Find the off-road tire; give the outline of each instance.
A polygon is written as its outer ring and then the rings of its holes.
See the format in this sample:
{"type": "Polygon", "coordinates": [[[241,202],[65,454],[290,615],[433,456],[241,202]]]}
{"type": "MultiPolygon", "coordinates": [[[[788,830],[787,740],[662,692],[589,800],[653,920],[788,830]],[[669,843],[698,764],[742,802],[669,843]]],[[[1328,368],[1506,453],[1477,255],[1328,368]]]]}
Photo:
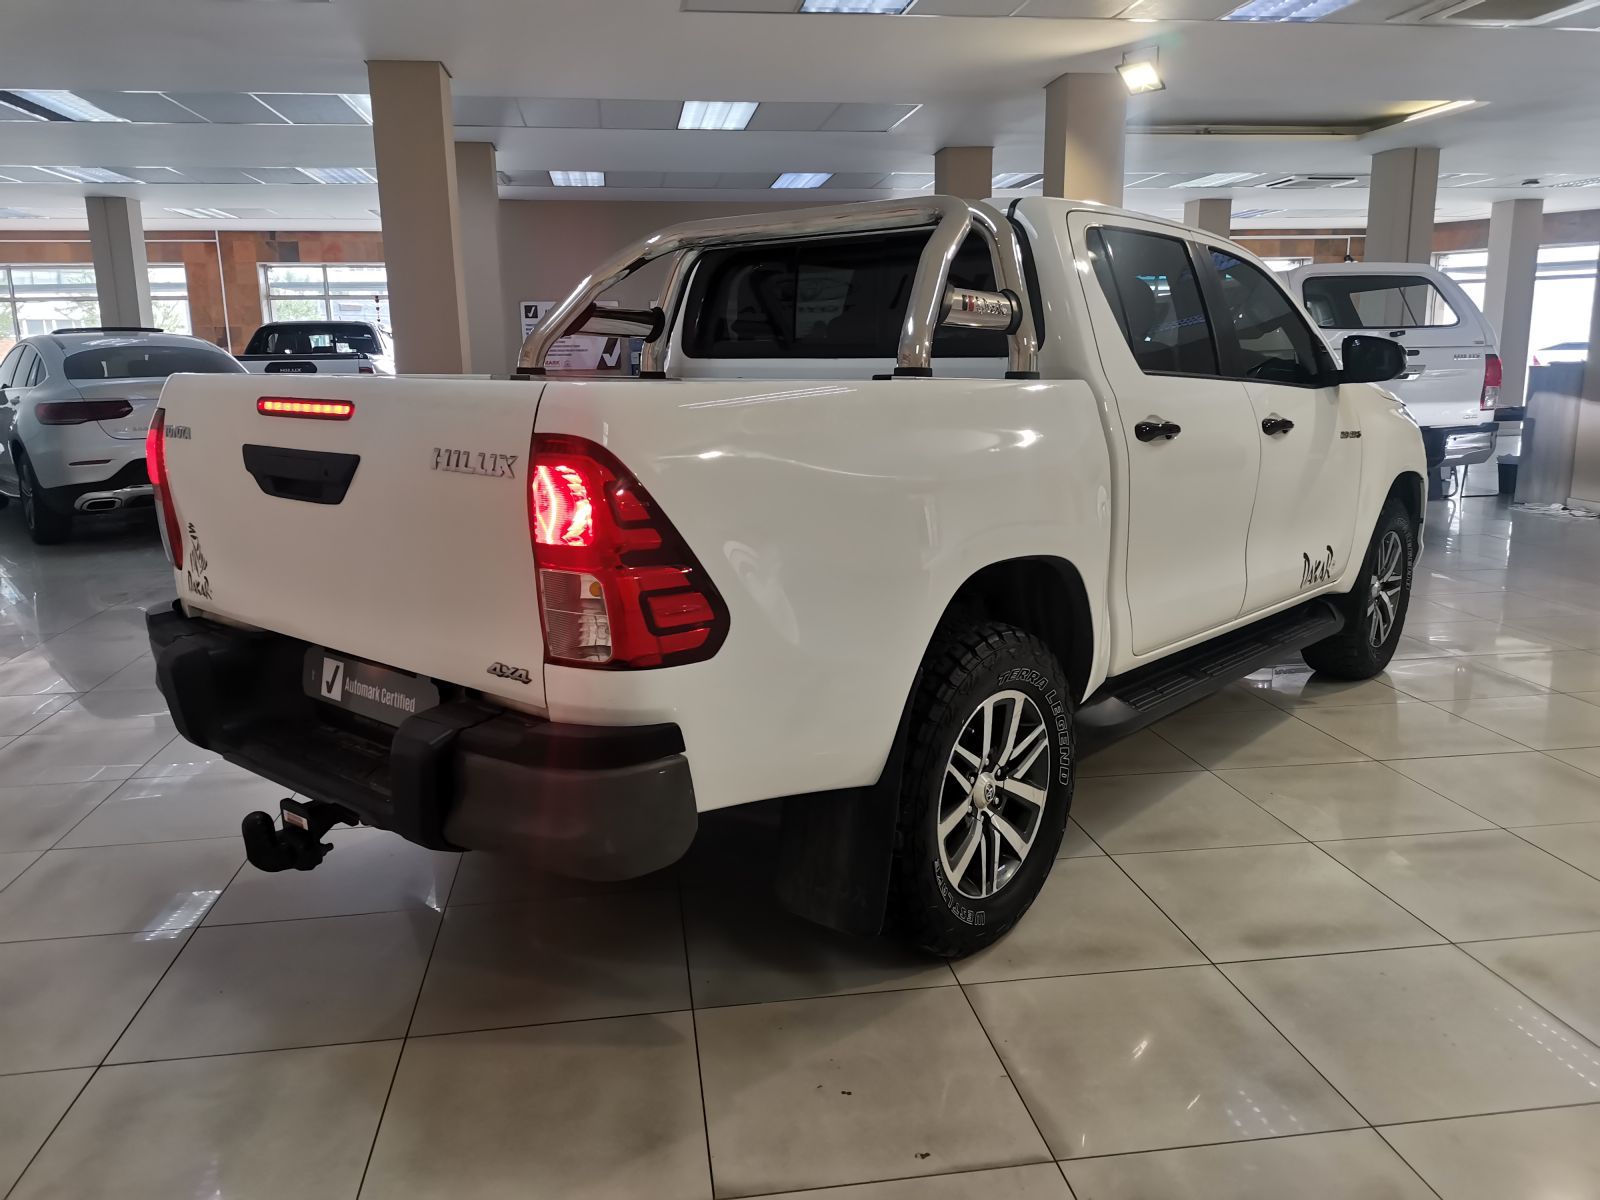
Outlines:
{"type": "Polygon", "coordinates": [[[1349,594],[1337,599],[1346,621],[1340,633],[1304,648],[1302,658],[1314,671],[1337,679],[1356,680],[1371,678],[1383,670],[1392,658],[1401,635],[1410,598],[1416,555],[1417,533],[1415,523],[1401,502],[1391,497],[1381,511],[1359,573],[1349,594]],[[1396,537],[1400,547],[1398,590],[1393,593],[1393,614],[1381,637],[1376,634],[1370,609],[1375,602],[1375,592],[1384,582],[1377,577],[1384,562],[1385,548],[1396,537]]]}
{"type": "MultiPolygon", "coordinates": [[[[1075,766],[1072,693],[1064,671],[1049,649],[1037,638],[1003,622],[947,620],[938,630],[924,660],[911,713],[910,740],[902,781],[891,892],[890,930],[900,938],[941,957],[962,957],[994,942],[1015,925],[1036,898],[1058,854],[1071,803],[1075,766]],[[970,898],[951,886],[941,855],[938,827],[948,769],[964,731],[970,736],[986,702],[1018,693],[1034,707],[1021,706],[1031,727],[1042,724],[1044,768],[1029,766],[1026,778],[1044,785],[1045,799],[1031,845],[1006,879],[987,897],[970,898]]],[[[1024,805],[1001,784],[991,818],[1024,805]]],[[[985,815],[973,808],[969,819],[984,829],[985,815]]],[[[1000,849],[996,832],[996,860],[1015,848],[1000,849]]],[[[1030,749],[1011,761],[1019,769],[1030,749]]],[[[997,755],[1005,736],[996,735],[997,755]]]]}

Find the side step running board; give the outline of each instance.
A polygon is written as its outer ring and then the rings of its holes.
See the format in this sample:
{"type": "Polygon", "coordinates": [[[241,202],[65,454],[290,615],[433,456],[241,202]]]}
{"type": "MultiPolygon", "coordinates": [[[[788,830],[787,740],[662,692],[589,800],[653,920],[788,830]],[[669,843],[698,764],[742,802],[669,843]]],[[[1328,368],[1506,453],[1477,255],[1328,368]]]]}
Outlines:
{"type": "Polygon", "coordinates": [[[1128,673],[1108,679],[1075,714],[1080,753],[1089,753],[1169,715],[1261,667],[1277,662],[1287,654],[1338,633],[1345,620],[1329,601],[1319,598],[1128,673]]]}

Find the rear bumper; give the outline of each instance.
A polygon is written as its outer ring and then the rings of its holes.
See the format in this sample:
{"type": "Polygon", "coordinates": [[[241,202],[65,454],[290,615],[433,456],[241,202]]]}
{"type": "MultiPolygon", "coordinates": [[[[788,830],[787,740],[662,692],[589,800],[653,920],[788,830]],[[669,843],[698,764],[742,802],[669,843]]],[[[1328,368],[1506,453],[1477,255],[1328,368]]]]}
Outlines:
{"type": "Polygon", "coordinates": [[[1492,420],[1483,424],[1452,427],[1427,427],[1422,430],[1429,467],[1447,467],[1475,465],[1487,461],[1492,457],[1496,442],[1496,427],[1492,420]]]}
{"type": "Polygon", "coordinates": [[[431,849],[482,849],[511,854],[537,867],[588,880],[633,878],[677,861],[692,840],[698,823],[693,788],[680,730],[674,725],[608,727],[556,724],[474,699],[451,700],[408,718],[396,728],[354,719],[303,694],[301,684],[305,643],[279,635],[249,633],[187,616],[175,608],[149,614],[148,624],[158,681],[181,736],[306,797],[344,805],[369,822],[431,849]]]}

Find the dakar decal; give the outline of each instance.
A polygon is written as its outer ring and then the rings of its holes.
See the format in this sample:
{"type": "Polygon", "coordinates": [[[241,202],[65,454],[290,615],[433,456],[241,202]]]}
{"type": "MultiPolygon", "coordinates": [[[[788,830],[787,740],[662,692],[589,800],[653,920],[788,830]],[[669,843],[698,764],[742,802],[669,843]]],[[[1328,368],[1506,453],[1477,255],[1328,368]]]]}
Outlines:
{"type": "Polygon", "coordinates": [[[1300,584],[1302,588],[1331,582],[1334,577],[1336,561],[1332,546],[1326,546],[1326,557],[1314,561],[1308,553],[1302,553],[1303,564],[1300,584]]]}
{"type": "Polygon", "coordinates": [[[185,557],[185,580],[189,591],[194,595],[210,600],[213,595],[207,572],[210,564],[203,551],[195,525],[189,522],[186,529],[188,547],[185,557]]]}
{"type": "Polygon", "coordinates": [[[526,684],[532,684],[531,673],[527,668],[515,667],[497,661],[488,668],[488,673],[493,676],[526,684]]]}

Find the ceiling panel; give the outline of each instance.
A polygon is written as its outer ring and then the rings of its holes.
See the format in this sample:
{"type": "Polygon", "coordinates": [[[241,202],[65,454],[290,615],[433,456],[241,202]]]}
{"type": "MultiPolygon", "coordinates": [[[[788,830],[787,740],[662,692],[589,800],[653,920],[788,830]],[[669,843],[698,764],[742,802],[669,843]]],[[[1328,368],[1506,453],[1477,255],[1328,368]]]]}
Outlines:
{"type": "Polygon", "coordinates": [[[283,124],[283,120],[274,114],[250,95],[239,93],[191,93],[169,93],[174,100],[210,122],[220,124],[283,124]]]}
{"type": "Polygon", "coordinates": [[[316,185],[314,180],[296,169],[271,167],[265,168],[251,167],[245,169],[248,174],[261,182],[271,184],[316,185]]]}
{"type": "Polygon", "coordinates": [[[510,186],[533,187],[541,187],[552,186],[551,179],[548,171],[518,171],[516,172],[500,172],[503,182],[510,186]]]}
{"type": "Polygon", "coordinates": [[[753,131],[818,131],[839,106],[832,102],[761,102],[746,129],[753,131]]]}
{"type": "Polygon", "coordinates": [[[716,12],[768,12],[793,13],[798,11],[800,0],[683,0],[682,7],[684,11],[716,12]]]}
{"type": "Polygon", "coordinates": [[[76,95],[102,109],[133,122],[158,123],[196,123],[203,119],[159,92],[80,91],[76,95]]]}
{"type": "Polygon", "coordinates": [[[17,165],[0,165],[0,175],[16,182],[27,183],[47,183],[56,184],[70,182],[58,174],[54,174],[37,167],[17,165]]]}
{"type": "Polygon", "coordinates": [[[721,189],[733,189],[748,190],[769,188],[778,176],[776,172],[754,173],[735,173],[720,173],[716,178],[715,186],[721,189]]]}
{"type": "MultiPolygon", "coordinates": [[[[182,170],[182,182],[201,184],[255,184],[259,179],[251,177],[261,175],[262,171],[253,169],[248,175],[241,169],[229,167],[199,166],[185,166],[182,170]]],[[[303,176],[299,176],[299,182],[310,182],[303,176]]]]}
{"type": "Polygon", "coordinates": [[[506,97],[482,96],[458,96],[453,97],[453,119],[456,126],[498,128],[513,128],[523,126],[523,121],[517,100],[506,97]]]}
{"type": "Polygon", "coordinates": [[[659,172],[613,171],[606,171],[606,182],[609,187],[644,189],[658,188],[663,185],[664,174],[659,172]]]}
{"type": "Polygon", "coordinates": [[[887,185],[888,176],[882,172],[836,172],[822,187],[827,188],[838,188],[859,190],[876,188],[887,185]]]}
{"type": "Polygon", "coordinates": [[[1131,0],[1130,4],[1117,14],[1120,18],[1146,20],[1209,20],[1217,18],[1239,6],[1244,0],[1131,0]]]}
{"type": "Polygon", "coordinates": [[[4,103],[0,103],[0,121],[19,121],[33,123],[37,123],[41,120],[34,115],[22,111],[4,103]]]}
{"type": "Polygon", "coordinates": [[[258,219],[272,217],[278,215],[275,210],[261,208],[230,206],[230,209],[238,219],[258,219]]]}
{"type": "Polygon", "coordinates": [[[1025,0],[917,0],[911,10],[915,15],[958,16],[1009,16],[1022,6],[1025,0]]]}
{"type": "Polygon", "coordinates": [[[1323,18],[1321,22],[1329,24],[1373,24],[1388,21],[1417,9],[1417,0],[1356,0],[1356,2],[1323,18]]]}
{"type": "Polygon", "coordinates": [[[883,181],[882,186],[896,190],[907,191],[921,190],[932,186],[936,180],[932,173],[901,172],[893,172],[883,181]]]}
{"type": "Polygon", "coordinates": [[[663,186],[667,188],[705,188],[715,186],[717,175],[713,173],[693,172],[669,172],[664,175],[663,186]]]}
{"type": "Polygon", "coordinates": [[[260,101],[296,125],[346,125],[367,123],[339,95],[321,94],[279,94],[257,93],[260,101]]]}
{"type": "Polygon", "coordinates": [[[121,172],[142,182],[158,184],[166,183],[195,182],[189,177],[173,168],[165,167],[120,167],[121,172]]]}
{"type": "Polygon", "coordinates": [[[1128,7],[1127,0],[1028,0],[1016,15],[1025,17],[1046,18],[1065,18],[1088,19],[1113,17],[1128,7]]]}
{"type": "Polygon", "coordinates": [[[601,101],[589,99],[539,99],[523,98],[514,102],[520,107],[521,123],[533,128],[598,128],[601,124],[601,101]]]}
{"type": "Polygon", "coordinates": [[[868,132],[885,132],[915,111],[918,106],[910,104],[881,104],[845,103],[839,105],[820,128],[825,131],[868,132]]]}
{"type": "Polygon", "coordinates": [[[610,129],[676,129],[682,104],[674,101],[604,100],[600,103],[601,126],[610,129]]]}

